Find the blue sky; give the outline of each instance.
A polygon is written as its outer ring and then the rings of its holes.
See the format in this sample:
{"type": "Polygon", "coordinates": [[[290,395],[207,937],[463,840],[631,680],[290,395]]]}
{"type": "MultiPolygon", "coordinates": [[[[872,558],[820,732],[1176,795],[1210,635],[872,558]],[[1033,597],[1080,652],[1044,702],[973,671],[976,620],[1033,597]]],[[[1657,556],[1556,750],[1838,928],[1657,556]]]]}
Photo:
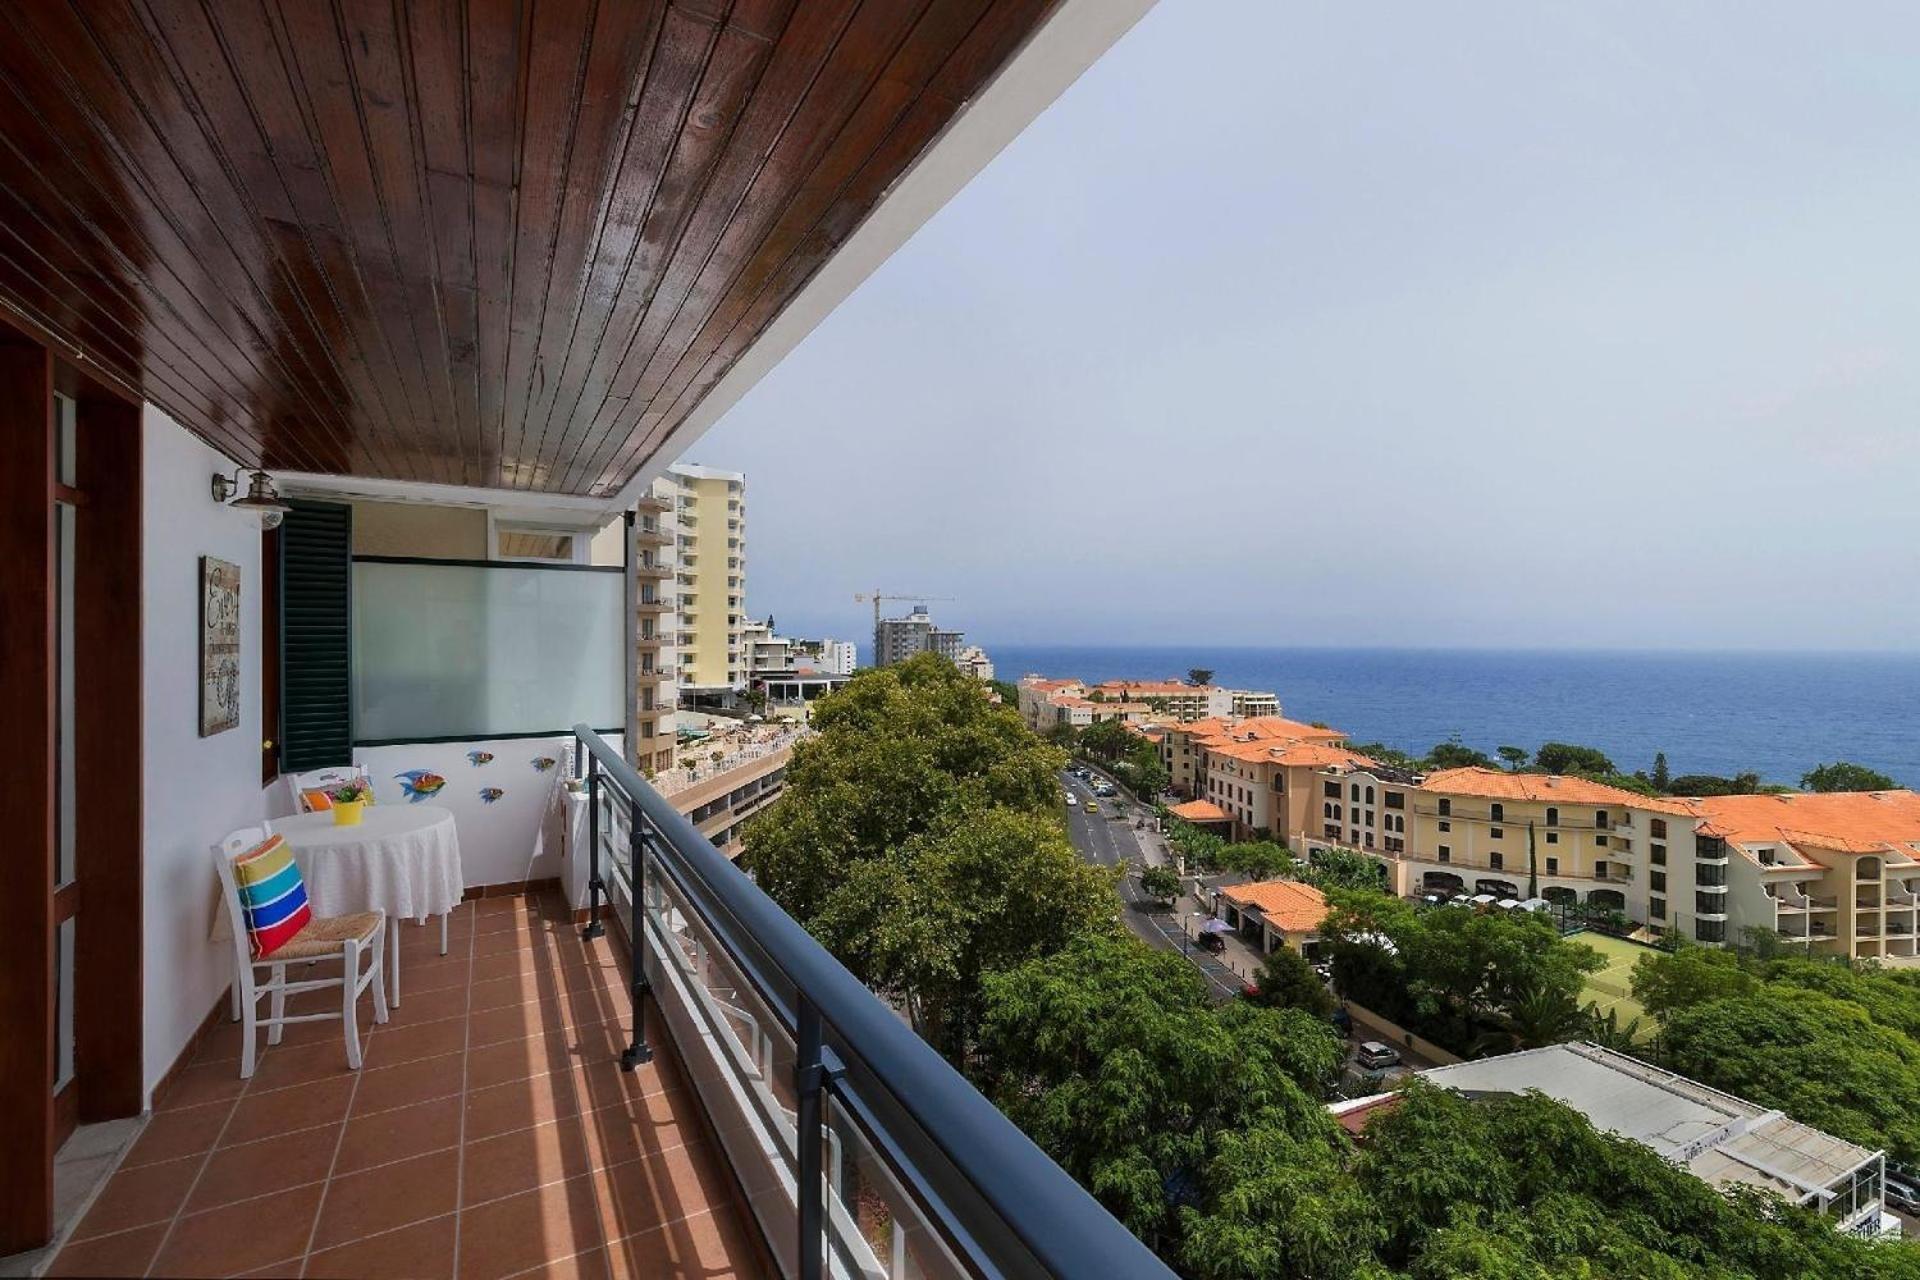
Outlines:
{"type": "Polygon", "coordinates": [[[870,614],[852,595],[875,586],[954,597],[935,614],[986,644],[1034,642],[1642,648],[1920,648],[1920,162],[1920,10],[1897,4],[1390,5],[1165,0],[691,450],[688,459],[749,473],[749,608],[793,629],[869,639],[870,614]]]}

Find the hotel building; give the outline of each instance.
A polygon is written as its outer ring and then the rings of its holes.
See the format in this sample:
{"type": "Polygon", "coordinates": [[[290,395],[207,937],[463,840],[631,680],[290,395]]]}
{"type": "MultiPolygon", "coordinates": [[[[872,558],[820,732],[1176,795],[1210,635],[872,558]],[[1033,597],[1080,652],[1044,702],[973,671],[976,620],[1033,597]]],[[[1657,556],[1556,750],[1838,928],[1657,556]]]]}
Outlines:
{"type": "Polygon", "coordinates": [[[1728,871],[1728,940],[1741,941],[1746,928],[1765,929],[1814,953],[1901,965],[1916,964],[1916,895],[1920,893],[1920,796],[1909,790],[1854,793],[1744,795],[1683,800],[1678,803],[1694,822],[1694,845],[1728,871]]]}

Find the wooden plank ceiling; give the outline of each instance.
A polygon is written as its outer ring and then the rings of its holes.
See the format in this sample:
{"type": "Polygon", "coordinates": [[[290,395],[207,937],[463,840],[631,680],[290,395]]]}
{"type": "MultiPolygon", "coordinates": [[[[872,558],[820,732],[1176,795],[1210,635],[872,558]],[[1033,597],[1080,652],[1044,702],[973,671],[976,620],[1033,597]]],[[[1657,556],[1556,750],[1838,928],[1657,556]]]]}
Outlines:
{"type": "Polygon", "coordinates": [[[241,461],[268,468],[606,496],[618,491],[1044,17],[1055,0],[17,0],[0,6],[0,303],[241,461]]]}

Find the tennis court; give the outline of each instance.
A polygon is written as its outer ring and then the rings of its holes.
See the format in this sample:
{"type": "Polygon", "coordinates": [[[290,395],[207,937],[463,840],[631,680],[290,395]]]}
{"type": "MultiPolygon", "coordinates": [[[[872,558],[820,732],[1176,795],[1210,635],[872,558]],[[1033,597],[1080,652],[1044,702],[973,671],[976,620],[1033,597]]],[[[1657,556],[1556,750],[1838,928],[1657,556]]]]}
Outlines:
{"type": "Polygon", "coordinates": [[[1582,931],[1569,935],[1567,940],[1585,945],[1599,953],[1606,962],[1605,968],[1588,975],[1581,997],[1582,1003],[1593,1002],[1602,1016],[1616,1010],[1618,1023],[1623,1028],[1638,1017],[1641,1024],[1640,1035],[1644,1037],[1658,1031],[1657,1023],[1631,994],[1630,975],[1640,956],[1655,953],[1655,948],[1591,931],[1582,931]]]}

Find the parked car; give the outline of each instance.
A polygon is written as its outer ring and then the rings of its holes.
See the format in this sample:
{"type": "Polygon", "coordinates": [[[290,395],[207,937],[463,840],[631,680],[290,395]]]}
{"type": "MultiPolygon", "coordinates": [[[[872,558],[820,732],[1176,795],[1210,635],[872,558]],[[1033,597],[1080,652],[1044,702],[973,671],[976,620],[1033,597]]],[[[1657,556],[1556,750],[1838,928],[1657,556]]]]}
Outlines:
{"type": "Polygon", "coordinates": [[[1920,1187],[1900,1176],[1888,1171],[1884,1184],[1884,1199],[1886,1204],[1911,1214],[1920,1214],[1920,1187]]]}
{"type": "Polygon", "coordinates": [[[1195,940],[1197,945],[1203,949],[1217,954],[1224,952],[1226,945],[1224,935],[1216,933],[1201,933],[1195,940]]]}
{"type": "Polygon", "coordinates": [[[1105,798],[1114,796],[1117,792],[1113,785],[1103,780],[1095,783],[1093,788],[1096,795],[1105,798]]]}
{"type": "Polygon", "coordinates": [[[1356,1054],[1356,1064],[1367,1070],[1381,1070],[1401,1064],[1402,1059],[1397,1050],[1384,1043],[1376,1041],[1369,1041],[1361,1044],[1356,1054]]]}

